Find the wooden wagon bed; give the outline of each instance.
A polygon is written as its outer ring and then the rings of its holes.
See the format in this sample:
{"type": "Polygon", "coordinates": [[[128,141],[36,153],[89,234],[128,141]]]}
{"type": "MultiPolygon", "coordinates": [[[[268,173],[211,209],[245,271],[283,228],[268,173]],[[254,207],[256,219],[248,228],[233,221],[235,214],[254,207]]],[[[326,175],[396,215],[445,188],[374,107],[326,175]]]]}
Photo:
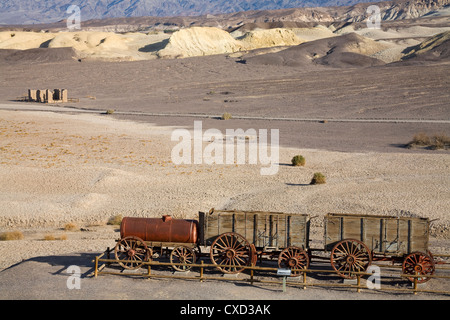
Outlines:
{"type": "Polygon", "coordinates": [[[324,236],[325,250],[330,251],[340,241],[346,239],[353,239],[361,241],[370,249],[373,254],[385,254],[402,256],[415,251],[427,252],[429,240],[429,218],[401,217],[370,215],[342,214],[330,213],[326,215],[324,222],[324,236]]]}
{"type": "Polygon", "coordinates": [[[242,235],[251,244],[266,251],[269,250],[277,250],[291,246],[307,249],[309,240],[309,224],[310,222],[308,214],[295,214],[272,212],[246,211],[212,211],[208,213],[199,212],[200,242],[206,246],[210,246],[217,236],[224,233],[231,232],[242,235]]]}

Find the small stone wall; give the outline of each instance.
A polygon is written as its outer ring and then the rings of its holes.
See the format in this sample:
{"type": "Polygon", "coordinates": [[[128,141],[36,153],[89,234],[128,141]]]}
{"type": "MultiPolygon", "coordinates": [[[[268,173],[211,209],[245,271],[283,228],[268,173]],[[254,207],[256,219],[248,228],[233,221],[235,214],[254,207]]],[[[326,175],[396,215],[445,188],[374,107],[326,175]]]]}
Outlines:
{"type": "Polygon", "coordinates": [[[33,102],[49,103],[53,103],[68,102],[68,94],[67,89],[59,89],[49,90],[51,89],[37,90],[29,89],[28,92],[28,101],[33,102]]]}

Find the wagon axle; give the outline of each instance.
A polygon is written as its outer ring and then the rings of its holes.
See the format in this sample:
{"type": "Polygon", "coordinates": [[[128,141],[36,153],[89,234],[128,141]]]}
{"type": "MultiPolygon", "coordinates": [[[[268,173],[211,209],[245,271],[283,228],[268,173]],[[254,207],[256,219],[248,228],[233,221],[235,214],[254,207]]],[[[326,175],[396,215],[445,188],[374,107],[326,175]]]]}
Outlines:
{"type": "Polygon", "coordinates": [[[291,268],[295,268],[293,267],[297,266],[298,262],[299,261],[295,258],[290,258],[288,261],[287,265],[291,268]]]}
{"type": "Polygon", "coordinates": [[[347,264],[351,265],[355,264],[356,260],[356,259],[353,255],[349,255],[346,260],[347,260],[347,264]]]}
{"type": "Polygon", "coordinates": [[[235,250],[231,249],[227,249],[225,254],[228,259],[232,259],[235,258],[236,254],[235,250]]]}

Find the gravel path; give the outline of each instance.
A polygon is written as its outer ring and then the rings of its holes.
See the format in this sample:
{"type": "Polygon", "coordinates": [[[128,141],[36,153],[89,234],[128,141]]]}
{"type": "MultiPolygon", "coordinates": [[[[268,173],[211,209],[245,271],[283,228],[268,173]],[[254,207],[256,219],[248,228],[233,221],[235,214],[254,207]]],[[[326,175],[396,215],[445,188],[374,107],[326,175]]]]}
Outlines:
{"type": "MultiPolygon", "coordinates": [[[[362,118],[358,119],[338,118],[328,118],[324,119],[318,118],[304,118],[282,117],[273,117],[269,116],[265,117],[235,115],[232,119],[249,120],[278,121],[313,122],[322,122],[355,123],[406,123],[417,124],[421,123],[432,124],[450,124],[450,120],[415,119],[394,119],[362,118]]],[[[0,110],[8,110],[25,111],[40,112],[38,111],[61,113],[72,113],[70,114],[82,113],[101,114],[107,112],[93,109],[83,109],[72,107],[49,106],[40,104],[30,106],[30,104],[0,104],[0,110]]],[[[142,112],[120,111],[114,111],[115,116],[158,117],[196,118],[203,119],[216,119],[221,117],[221,114],[177,113],[162,113],[142,112]]]]}

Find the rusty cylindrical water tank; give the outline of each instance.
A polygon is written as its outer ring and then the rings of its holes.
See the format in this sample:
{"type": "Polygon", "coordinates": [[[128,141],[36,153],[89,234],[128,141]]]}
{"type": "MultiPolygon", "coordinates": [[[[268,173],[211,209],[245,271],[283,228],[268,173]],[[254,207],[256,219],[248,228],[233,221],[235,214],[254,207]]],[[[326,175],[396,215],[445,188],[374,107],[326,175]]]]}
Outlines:
{"type": "Polygon", "coordinates": [[[121,239],[128,236],[135,236],[140,238],[145,241],[164,242],[191,243],[197,243],[198,237],[198,224],[196,220],[173,219],[170,215],[165,215],[161,218],[144,218],[126,217],[122,219],[120,230],[121,239]]]}

